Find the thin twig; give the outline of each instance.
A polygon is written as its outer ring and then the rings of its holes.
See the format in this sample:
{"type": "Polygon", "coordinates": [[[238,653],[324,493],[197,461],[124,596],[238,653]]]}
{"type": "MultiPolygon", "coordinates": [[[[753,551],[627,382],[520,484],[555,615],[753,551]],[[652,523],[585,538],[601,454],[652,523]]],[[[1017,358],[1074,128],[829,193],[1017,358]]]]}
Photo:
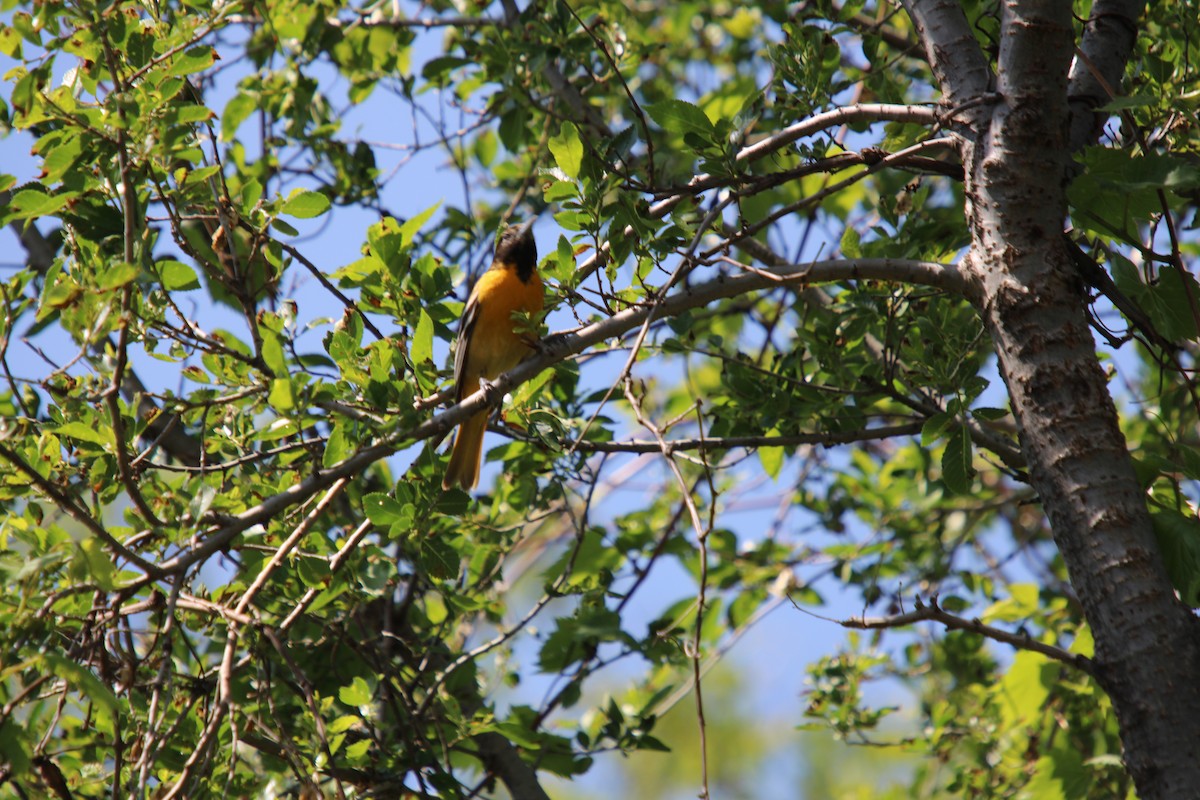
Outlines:
{"type": "Polygon", "coordinates": [[[1095,663],[1088,657],[1035,640],[1026,633],[1013,633],[983,623],[977,618],[969,619],[952,614],[939,607],[935,595],[927,606],[917,598],[915,611],[884,617],[861,617],[838,620],[833,620],[843,627],[853,629],[885,629],[903,627],[924,621],[935,621],[952,630],[962,630],[974,632],[994,640],[1008,644],[1015,648],[1032,651],[1077,668],[1090,675],[1095,675],[1095,663]]]}

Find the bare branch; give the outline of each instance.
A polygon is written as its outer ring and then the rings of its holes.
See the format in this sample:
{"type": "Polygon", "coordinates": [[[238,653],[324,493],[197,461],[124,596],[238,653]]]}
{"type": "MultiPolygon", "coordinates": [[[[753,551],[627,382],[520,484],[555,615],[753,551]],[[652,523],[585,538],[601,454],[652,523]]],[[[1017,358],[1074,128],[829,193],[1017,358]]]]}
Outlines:
{"type": "Polygon", "coordinates": [[[1094,664],[1090,658],[1035,640],[1026,633],[1012,633],[983,623],[977,618],[969,619],[946,612],[938,606],[935,596],[927,607],[917,600],[917,608],[911,612],[885,617],[862,617],[837,620],[839,625],[852,629],[884,629],[904,627],[923,621],[935,621],[949,629],[971,631],[1019,649],[1033,651],[1074,667],[1089,674],[1094,674],[1094,664]]]}
{"type": "Polygon", "coordinates": [[[802,434],[786,436],[751,436],[666,440],[661,445],[658,441],[636,440],[616,442],[565,441],[564,445],[583,452],[632,453],[664,452],[668,455],[677,452],[693,450],[705,451],[723,449],[765,447],[792,447],[806,445],[832,446],[857,442],[878,440],[901,436],[918,435],[924,423],[919,423],[864,429],[858,431],[802,434]]]}

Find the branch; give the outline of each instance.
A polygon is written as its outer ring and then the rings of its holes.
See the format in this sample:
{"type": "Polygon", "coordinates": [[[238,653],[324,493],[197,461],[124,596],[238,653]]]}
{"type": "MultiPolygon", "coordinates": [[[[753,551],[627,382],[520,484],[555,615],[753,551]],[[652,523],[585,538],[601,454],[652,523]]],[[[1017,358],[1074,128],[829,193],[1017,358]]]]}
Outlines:
{"type": "Polygon", "coordinates": [[[514,800],[551,800],[538,781],[536,770],[522,759],[517,749],[509,740],[499,733],[489,732],[474,736],[478,749],[477,755],[487,771],[501,780],[514,800]]]}
{"type": "MultiPolygon", "coordinates": [[[[856,30],[863,36],[872,35],[877,36],[891,47],[899,51],[902,55],[906,55],[913,50],[920,49],[920,43],[912,39],[908,35],[892,26],[888,25],[885,20],[878,20],[864,13],[860,12],[842,20],[850,27],[856,30]]],[[[894,11],[888,15],[889,19],[896,12],[894,11]]]]}
{"type": "MultiPolygon", "coordinates": [[[[886,121],[936,124],[940,118],[937,109],[929,106],[886,104],[856,104],[813,116],[741,149],[735,157],[735,162],[750,164],[797,140],[830,128],[853,122],[879,122],[886,121]]],[[[646,216],[652,219],[663,218],[685,199],[693,195],[695,187],[714,180],[709,173],[697,175],[684,187],[651,205],[646,216]]],[[[577,267],[576,285],[583,283],[608,258],[609,245],[607,240],[577,267]]],[[[626,226],[619,236],[630,237],[636,233],[632,226],[626,226]]],[[[616,232],[610,232],[609,238],[616,238],[616,232]]]]}
{"type": "MultiPolygon", "coordinates": [[[[742,149],[734,159],[740,163],[751,163],[799,139],[833,127],[860,122],[894,122],[935,125],[941,119],[938,110],[931,106],[887,104],[858,104],[832,110],[803,120],[742,149]]],[[[702,175],[693,180],[705,179],[707,175],[702,175]]]]}
{"type": "Polygon", "coordinates": [[[1139,20],[1145,8],[1145,0],[1096,0],[1087,21],[1075,60],[1069,72],[1068,98],[1071,116],[1069,146],[1074,151],[1094,143],[1101,133],[1107,114],[1097,113],[1096,109],[1112,100],[1114,88],[1119,86],[1136,39],[1139,20]]]}
{"type": "Polygon", "coordinates": [[[667,440],[661,444],[657,441],[633,440],[622,442],[600,442],[563,440],[563,446],[586,452],[627,453],[663,453],[667,455],[682,451],[764,447],[790,447],[808,445],[833,446],[857,442],[887,439],[892,437],[917,435],[922,431],[923,422],[909,424],[865,429],[847,432],[814,433],[785,436],[746,436],[667,440]]]}
{"type": "MultiPolygon", "coordinates": [[[[357,303],[349,298],[334,285],[317,266],[307,258],[295,247],[282,241],[275,240],[285,252],[301,263],[310,274],[320,282],[322,286],[339,300],[347,310],[351,310],[357,313],[364,326],[380,341],[388,338],[383,335],[357,303]]],[[[257,233],[248,223],[242,222],[243,229],[257,233]]]]}
{"type": "Polygon", "coordinates": [[[924,621],[936,621],[949,629],[971,631],[1019,649],[1033,651],[1076,668],[1090,675],[1095,675],[1094,662],[1089,658],[1033,639],[1026,633],[1015,634],[983,623],[977,618],[968,619],[951,614],[940,608],[935,595],[927,607],[918,599],[916,609],[911,612],[885,617],[865,617],[834,620],[842,627],[854,629],[885,629],[903,627],[924,621]]]}
{"type": "MultiPolygon", "coordinates": [[[[714,527],[715,501],[710,501],[707,525],[702,521],[695,499],[696,493],[690,487],[675,459],[671,457],[662,429],[645,415],[639,397],[634,393],[631,380],[626,376],[624,380],[624,393],[639,423],[653,435],[670,471],[681,491],[681,497],[688,512],[697,541],[698,585],[694,624],[689,655],[692,665],[692,687],[695,693],[701,767],[701,800],[710,799],[708,768],[707,732],[703,700],[702,673],[702,630],[707,603],[709,555],[707,545],[707,537],[714,527]]],[[[712,498],[716,496],[711,479],[711,472],[706,462],[704,472],[712,498]]]]}
{"type": "MultiPolygon", "coordinates": [[[[947,104],[953,107],[968,107],[989,92],[993,82],[992,71],[958,0],[903,0],[903,4],[912,19],[925,50],[934,75],[940,86],[947,104]]],[[[968,124],[974,121],[973,114],[968,113],[968,124]]]]}

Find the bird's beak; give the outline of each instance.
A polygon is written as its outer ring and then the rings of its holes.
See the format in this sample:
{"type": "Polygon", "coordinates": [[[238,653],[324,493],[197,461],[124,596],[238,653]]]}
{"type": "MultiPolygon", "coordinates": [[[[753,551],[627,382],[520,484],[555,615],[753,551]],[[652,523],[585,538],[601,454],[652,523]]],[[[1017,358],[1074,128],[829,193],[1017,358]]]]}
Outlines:
{"type": "Polygon", "coordinates": [[[536,220],[536,217],[527,221],[518,228],[519,240],[532,239],[532,229],[533,225],[536,220]]]}

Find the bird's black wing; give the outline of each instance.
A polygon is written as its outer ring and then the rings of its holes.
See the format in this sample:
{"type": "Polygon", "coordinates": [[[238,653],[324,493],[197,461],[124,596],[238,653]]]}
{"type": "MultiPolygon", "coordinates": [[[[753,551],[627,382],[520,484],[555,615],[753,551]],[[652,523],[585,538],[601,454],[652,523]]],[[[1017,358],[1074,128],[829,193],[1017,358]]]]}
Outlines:
{"type": "Polygon", "coordinates": [[[455,401],[459,401],[479,387],[472,387],[469,391],[464,391],[464,383],[467,357],[472,333],[479,315],[479,303],[477,294],[473,292],[467,303],[461,318],[457,339],[454,367],[455,401]]]}

